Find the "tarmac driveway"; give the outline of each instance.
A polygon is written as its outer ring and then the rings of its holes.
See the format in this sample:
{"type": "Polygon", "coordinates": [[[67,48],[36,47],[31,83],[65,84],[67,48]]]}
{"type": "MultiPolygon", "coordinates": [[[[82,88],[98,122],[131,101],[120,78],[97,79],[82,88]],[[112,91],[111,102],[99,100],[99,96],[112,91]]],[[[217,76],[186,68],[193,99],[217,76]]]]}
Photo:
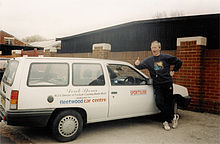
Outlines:
{"type": "MultiPolygon", "coordinates": [[[[179,110],[178,112],[181,116],[179,121],[179,125],[177,129],[171,129],[170,131],[166,131],[162,128],[162,124],[158,121],[158,116],[149,116],[134,118],[119,120],[97,123],[89,124],[85,126],[83,131],[79,137],[75,140],[65,144],[173,144],[171,143],[180,144],[219,144],[220,142],[220,116],[215,114],[203,113],[188,111],[179,110]]],[[[1,129],[0,132],[3,136],[7,136],[9,137],[18,143],[31,143],[40,144],[44,143],[48,144],[57,143],[51,136],[49,132],[46,128],[29,128],[21,127],[7,126],[1,122],[0,125],[1,129]]]]}

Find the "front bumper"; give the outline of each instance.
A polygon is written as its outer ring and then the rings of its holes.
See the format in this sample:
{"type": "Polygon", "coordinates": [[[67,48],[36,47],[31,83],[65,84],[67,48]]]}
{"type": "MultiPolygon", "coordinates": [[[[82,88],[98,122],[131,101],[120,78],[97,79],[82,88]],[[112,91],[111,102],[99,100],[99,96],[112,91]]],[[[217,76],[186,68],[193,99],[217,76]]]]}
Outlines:
{"type": "Polygon", "coordinates": [[[1,119],[5,119],[4,120],[8,125],[21,126],[31,126],[42,127],[46,126],[52,113],[54,109],[50,109],[32,110],[13,110],[5,112],[1,110],[3,109],[1,107],[0,110],[0,115],[1,119]]]}

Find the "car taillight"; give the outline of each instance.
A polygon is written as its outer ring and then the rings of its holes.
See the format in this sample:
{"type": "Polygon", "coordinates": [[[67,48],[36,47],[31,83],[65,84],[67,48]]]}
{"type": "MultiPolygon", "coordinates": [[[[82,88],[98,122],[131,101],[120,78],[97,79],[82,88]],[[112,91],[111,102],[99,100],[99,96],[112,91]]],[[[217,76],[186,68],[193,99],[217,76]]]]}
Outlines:
{"type": "Polygon", "coordinates": [[[11,93],[11,98],[10,105],[10,109],[17,109],[18,103],[18,97],[19,91],[15,90],[12,90],[11,93]]]}

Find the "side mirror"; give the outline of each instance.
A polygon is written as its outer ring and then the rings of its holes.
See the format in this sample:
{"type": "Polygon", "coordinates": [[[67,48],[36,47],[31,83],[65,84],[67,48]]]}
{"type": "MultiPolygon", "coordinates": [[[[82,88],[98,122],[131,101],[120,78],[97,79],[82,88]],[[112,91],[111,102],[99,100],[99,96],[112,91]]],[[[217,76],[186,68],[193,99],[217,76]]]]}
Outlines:
{"type": "Polygon", "coordinates": [[[148,85],[152,85],[153,83],[153,79],[149,78],[146,79],[146,84],[148,85]]]}

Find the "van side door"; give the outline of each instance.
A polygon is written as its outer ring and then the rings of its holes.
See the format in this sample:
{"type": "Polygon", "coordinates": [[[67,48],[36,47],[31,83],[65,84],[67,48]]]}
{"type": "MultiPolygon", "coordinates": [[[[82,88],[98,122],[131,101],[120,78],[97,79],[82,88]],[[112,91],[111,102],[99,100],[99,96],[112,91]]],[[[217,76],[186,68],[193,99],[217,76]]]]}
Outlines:
{"type": "Polygon", "coordinates": [[[147,85],[146,82],[146,78],[133,68],[127,65],[113,64],[109,64],[107,67],[109,74],[109,76],[111,81],[109,101],[110,106],[109,107],[109,117],[117,118],[121,118],[137,116],[155,113],[157,110],[155,103],[152,85],[147,85]]]}
{"type": "Polygon", "coordinates": [[[106,120],[108,112],[108,86],[106,82],[102,65],[99,63],[73,63],[72,68],[73,73],[72,76],[72,84],[73,86],[72,91],[76,91],[73,94],[75,98],[83,99],[83,103],[82,108],[86,109],[87,117],[87,121],[88,123],[106,120]]]}

